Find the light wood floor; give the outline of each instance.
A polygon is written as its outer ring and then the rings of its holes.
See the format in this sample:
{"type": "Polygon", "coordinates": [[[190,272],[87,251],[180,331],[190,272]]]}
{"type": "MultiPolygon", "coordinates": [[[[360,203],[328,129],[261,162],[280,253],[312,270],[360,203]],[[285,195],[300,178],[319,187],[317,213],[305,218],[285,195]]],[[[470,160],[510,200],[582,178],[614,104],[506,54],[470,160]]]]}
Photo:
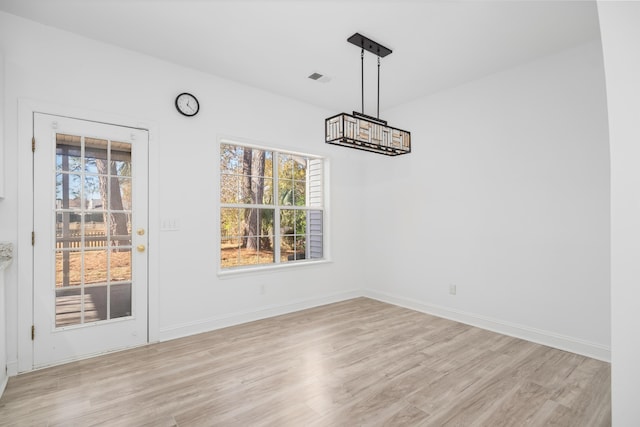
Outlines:
{"type": "Polygon", "coordinates": [[[351,300],[203,334],[108,355],[12,377],[0,402],[0,426],[263,426],[526,426],[610,426],[610,364],[364,298],[351,300]]]}

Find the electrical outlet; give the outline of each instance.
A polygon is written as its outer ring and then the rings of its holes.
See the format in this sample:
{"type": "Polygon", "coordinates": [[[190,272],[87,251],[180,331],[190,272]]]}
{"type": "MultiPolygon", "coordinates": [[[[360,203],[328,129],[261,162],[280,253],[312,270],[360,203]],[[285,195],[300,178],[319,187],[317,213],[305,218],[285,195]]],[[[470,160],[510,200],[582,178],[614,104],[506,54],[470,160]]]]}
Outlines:
{"type": "Polygon", "coordinates": [[[456,295],[457,291],[456,285],[454,284],[449,284],[449,294],[452,295],[456,295]]]}

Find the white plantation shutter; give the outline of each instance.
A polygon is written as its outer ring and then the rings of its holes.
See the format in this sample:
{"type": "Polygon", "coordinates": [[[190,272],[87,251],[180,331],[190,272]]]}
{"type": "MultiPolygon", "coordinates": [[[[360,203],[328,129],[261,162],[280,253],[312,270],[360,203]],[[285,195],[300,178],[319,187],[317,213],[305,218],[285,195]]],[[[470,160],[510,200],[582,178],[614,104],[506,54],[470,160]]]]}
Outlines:
{"type": "Polygon", "coordinates": [[[323,161],[319,159],[310,159],[308,163],[308,199],[310,210],[308,211],[307,230],[307,258],[312,259],[323,258],[323,181],[323,161]]]}

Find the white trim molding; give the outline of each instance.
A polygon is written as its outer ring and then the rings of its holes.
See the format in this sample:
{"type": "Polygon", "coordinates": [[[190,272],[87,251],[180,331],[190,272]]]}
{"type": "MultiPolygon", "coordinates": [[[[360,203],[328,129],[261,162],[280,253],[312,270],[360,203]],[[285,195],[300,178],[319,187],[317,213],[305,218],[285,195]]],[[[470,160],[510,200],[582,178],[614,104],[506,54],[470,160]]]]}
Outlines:
{"type": "Polygon", "coordinates": [[[272,305],[263,307],[256,310],[232,313],[213,317],[194,322],[180,324],[166,328],[160,328],[160,341],[165,341],[211,331],[245,323],[291,313],[328,304],[344,301],[363,296],[360,291],[345,292],[332,294],[320,297],[300,300],[280,305],[272,305]]]}
{"type": "Polygon", "coordinates": [[[364,290],[363,296],[428,314],[455,321],[494,332],[562,350],[578,354],[607,362],[611,362],[611,348],[599,344],[527,326],[440,306],[430,304],[410,298],[401,297],[373,290],[364,290]]]}

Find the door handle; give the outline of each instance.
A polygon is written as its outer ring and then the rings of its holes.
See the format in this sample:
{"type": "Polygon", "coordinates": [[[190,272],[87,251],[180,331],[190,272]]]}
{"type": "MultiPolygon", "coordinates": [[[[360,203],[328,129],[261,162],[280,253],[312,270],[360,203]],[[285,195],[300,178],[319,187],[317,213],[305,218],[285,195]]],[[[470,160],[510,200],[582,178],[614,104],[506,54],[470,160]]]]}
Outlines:
{"type": "Polygon", "coordinates": [[[139,252],[144,252],[146,248],[145,245],[140,244],[140,245],[137,246],[138,253],[139,252]]]}

